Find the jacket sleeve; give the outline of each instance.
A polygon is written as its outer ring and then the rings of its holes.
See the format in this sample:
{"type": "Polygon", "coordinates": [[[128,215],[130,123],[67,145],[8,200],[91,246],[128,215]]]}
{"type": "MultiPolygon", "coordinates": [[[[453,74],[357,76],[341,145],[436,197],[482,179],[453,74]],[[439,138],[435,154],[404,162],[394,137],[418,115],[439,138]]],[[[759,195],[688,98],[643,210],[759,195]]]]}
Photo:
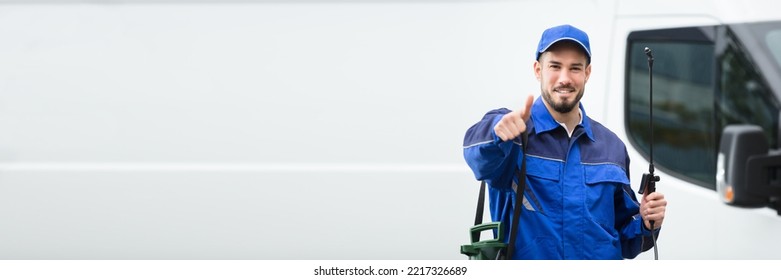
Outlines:
{"type": "Polygon", "coordinates": [[[510,165],[519,150],[520,144],[515,141],[502,141],[494,132],[493,128],[502,116],[510,112],[508,109],[503,108],[490,111],[477,123],[468,129],[464,138],[464,142],[463,147],[465,160],[473,172],[477,180],[486,180],[491,187],[511,186],[512,172],[504,172],[510,165]]]}
{"type": "MultiPolygon", "coordinates": [[[[616,191],[615,198],[616,216],[616,225],[623,225],[619,229],[622,246],[622,258],[632,259],[641,253],[653,248],[652,232],[645,228],[643,220],[639,212],[639,203],[630,185],[623,185],[620,189],[616,191]]],[[[629,159],[627,155],[626,163],[627,177],[629,177],[628,166],[629,159]]],[[[653,233],[657,237],[661,229],[656,229],[653,233]]]]}

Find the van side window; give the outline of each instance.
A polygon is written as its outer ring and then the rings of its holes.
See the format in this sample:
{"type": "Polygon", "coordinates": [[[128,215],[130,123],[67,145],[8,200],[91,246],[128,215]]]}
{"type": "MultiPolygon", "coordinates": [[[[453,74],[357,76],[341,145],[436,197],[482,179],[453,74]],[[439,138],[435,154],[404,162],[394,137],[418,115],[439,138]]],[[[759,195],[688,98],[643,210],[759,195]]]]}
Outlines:
{"type": "Polygon", "coordinates": [[[717,132],[714,114],[715,97],[714,92],[714,46],[706,34],[695,28],[688,28],[659,32],[636,32],[630,36],[628,44],[626,83],[627,102],[626,109],[627,129],[631,143],[648,158],[650,137],[649,118],[649,70],[647,58],[643,51],[645,47],[652,48],[655,58],[653,71],[654,149],[654,162],[656,167],[677,177],[704,187],[715,190],[715,172],[716,168],[717,132]],[[660,34],[670,37],[664,39],[660,34]]]}

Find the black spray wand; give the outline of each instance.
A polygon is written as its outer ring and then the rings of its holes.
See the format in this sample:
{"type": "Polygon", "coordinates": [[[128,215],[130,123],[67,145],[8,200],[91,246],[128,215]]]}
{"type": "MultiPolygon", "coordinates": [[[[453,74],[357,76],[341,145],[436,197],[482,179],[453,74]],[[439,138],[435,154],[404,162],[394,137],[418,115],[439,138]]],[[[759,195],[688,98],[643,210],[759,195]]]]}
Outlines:
{"type": "MultiPolygon", "coordinates": [[[[644,173],[641,180],[641,185],[639,190],[639,194],[651,193],[655,192],[655,183],[660,181],[660,177],[653,174],[655,170],[653,160],[653,143],[654,145],[653,128],[653,64],[654,58],[651,49],[645,46],[644,51],[648,58],[649,72],[649,109],[650,115],[649,120],[650,140],[649,144],[650,148],[649,157],[649,173],[644,173]]],[[[656,238],[653,233],[654,227],[654,220],[649,221],[651,228],[655,259],[658,260],[658,252],[656,244],[656,238]]]]}

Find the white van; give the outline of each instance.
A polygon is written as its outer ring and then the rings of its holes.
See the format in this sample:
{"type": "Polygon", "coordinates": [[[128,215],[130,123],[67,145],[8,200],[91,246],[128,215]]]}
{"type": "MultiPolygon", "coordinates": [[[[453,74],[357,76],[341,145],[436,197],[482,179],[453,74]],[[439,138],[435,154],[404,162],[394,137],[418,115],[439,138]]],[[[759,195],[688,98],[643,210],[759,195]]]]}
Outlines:
{"type": "MultiPolygon", "coordinates": [[[[465,259],[458,247],[467,243],[479,185],[463,160],[461,144],[465,130],[489,110],[500,107],[517,108],[526,94],[540,92],[532,71],[535,46],[543,29],[566,22],[587,31],[592,39],[593,69],[583,101],[589,116],[613,130],[628,145],[634,189],[648,168],[648,72],[643,47],[654,51],[654,161],[661,180],[656,187],[670,202],[658,246],[660,259],[781,259],[778,172],[779,160],[766,150],[779,148],[781,96],[781,4],[777,1],[379,1],[181,1],[2,1],[0,9],[0,259],[465,259]],[[721,133],[730,124],[754,124],[729,129],[726,138],[721,133]]],[[[648,251],[637,258],[654,258],[648,251]]]]}

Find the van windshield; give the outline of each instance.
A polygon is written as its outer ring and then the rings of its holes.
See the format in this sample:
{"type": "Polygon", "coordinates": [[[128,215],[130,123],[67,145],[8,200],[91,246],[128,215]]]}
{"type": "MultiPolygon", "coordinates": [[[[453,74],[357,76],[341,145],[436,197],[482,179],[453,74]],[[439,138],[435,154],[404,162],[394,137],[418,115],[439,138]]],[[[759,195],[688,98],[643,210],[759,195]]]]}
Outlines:
{"type": "Polygon", "coordinates": [[[770,53],[773,57],[776,64],[776,66],[781,66],[781,28],[779,29],[772,30],[766,33],[765,42],[770,53]]]}
{"type": "Polygon", "coordinates": [[[745,52],[752,57],[756,68],[762,73],[768,85],[777,96],[781,99],[781,21],[769,21],[765,22],[748,23],[731,25],[730,28],[734,34],[741,42],[745,52]]]}

